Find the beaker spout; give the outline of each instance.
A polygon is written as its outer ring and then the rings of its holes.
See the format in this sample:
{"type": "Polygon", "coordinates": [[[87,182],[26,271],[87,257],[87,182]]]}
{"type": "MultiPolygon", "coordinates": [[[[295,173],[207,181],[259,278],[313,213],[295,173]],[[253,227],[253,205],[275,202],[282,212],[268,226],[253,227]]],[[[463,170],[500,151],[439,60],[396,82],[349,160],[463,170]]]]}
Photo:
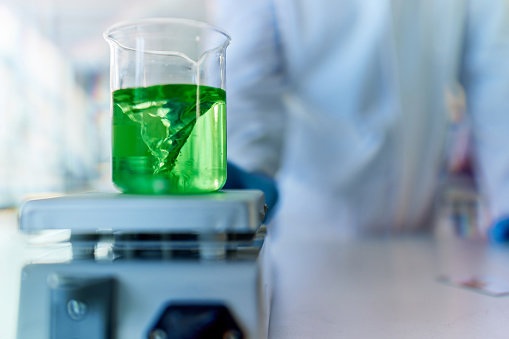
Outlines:
{"type": "Polygon", "coordinates": [[[192,62],[197,63],[206,54],[213,52],[220,52],[226,48],[229,44],[231,39],[228,33],[214,26],[204,23],[196,21],[184,19],[155,18],[151,19],[143,19],[127,21],[122,22],[113,26],[104,32],[103,36],[112,48],[116,48],[134,52],[142,52],[148,54],[179,56],[192,62]]]}

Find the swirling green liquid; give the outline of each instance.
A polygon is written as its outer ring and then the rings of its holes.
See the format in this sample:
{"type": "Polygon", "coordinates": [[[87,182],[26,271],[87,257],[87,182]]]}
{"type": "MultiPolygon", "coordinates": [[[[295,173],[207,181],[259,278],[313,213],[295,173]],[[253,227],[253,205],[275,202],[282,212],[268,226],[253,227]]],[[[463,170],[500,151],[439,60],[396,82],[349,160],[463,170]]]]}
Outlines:
{"type": "Polygon", "coordinates": [[[124,193],[161,194],[210,192],[220,189],[226,180],[226,107],[225,103],[226,95],[224,90],[217,88],[187,84],[169,84],[148,87],[121,89],[113,92],[112,167],[112,179],[115,186],[124,193]]]}

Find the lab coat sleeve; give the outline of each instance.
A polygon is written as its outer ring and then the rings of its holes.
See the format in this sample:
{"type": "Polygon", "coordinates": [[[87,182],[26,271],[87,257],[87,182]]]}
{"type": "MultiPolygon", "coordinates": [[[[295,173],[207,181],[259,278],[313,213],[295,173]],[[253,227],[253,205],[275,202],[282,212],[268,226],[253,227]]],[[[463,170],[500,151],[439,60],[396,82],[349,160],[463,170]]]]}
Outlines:
{"type": "Polygon", "coordinates": [[[273,4],[268,0],[245,1],[231,0],[216,0],[214,4],[214,23],[224,29],[231,35],[232,41],[227,50],[226,63],[228,147],[228,159],[248,171],[259,172],[274,176],[279,166],[281,150],[283,146],[284,124],[284,107],[282,99],[284,88],[284,72],[282,50],[277,29],[273,4]]]}
{"type": "Polygon", "coordinates": [[[467,100],[467,109],[471,116],[473,128],[474,146],[478,168],[479,180],[487,202],[491,218],[497,219],[509,216],[509,143],[509,0],[470,0],[468,9],[464,57],[462,71],[462,83],[465,89],[467,100]]]}

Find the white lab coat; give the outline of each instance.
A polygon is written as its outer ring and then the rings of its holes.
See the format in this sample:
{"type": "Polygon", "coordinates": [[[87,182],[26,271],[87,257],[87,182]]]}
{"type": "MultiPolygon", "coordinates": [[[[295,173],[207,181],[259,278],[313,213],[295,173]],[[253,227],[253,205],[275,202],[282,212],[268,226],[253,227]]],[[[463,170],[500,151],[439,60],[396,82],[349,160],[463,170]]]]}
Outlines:
{"type": "Polygon", "coordinates": [[[232,41],[227,53],[228,158],[248,170],[265,172],[277,177],[281,196],[276,222],[279,230],[297,233],[320,231],[346,237],[366,232],[413,230],[430,225],[439,176],[444,160],[444,147],[448,118],[447,96],[459,92],[460,84],[464,87],[474,130],[474,146],[478,156],[481,181],[493,217],[509,215],[509,107],[509,0],[258,0],[254,1],[220,0],[217,4],[217,23],[231,33],[232,41]]]}

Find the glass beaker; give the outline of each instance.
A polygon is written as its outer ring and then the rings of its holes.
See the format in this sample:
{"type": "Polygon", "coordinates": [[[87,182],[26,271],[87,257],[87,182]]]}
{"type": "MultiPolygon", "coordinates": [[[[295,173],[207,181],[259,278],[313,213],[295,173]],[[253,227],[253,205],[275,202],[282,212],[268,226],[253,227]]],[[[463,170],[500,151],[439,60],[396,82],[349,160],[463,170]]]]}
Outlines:
{"type": "Polygon", "coordinates": [[[220,29],[201,22],[181,19],[165,19],[153,18],[120,23],[105,31],[104,36],[110,46],[111,56],[110,72],[112,123],[112,182],[123,193],[160,194],[177,194],[210,192],[220,189],[226,181],[226,103],[225,80],[225,52],[230,40],[229,35],[220,29]]]}

